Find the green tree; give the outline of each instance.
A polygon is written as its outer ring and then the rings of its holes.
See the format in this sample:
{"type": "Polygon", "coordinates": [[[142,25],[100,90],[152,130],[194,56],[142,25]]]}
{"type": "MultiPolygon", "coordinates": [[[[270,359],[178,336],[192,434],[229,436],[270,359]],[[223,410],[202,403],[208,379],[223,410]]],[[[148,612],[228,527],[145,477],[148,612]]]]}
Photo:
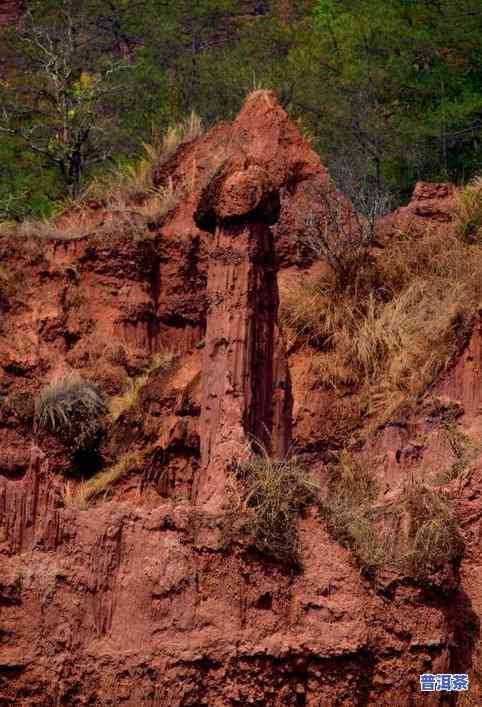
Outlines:
{"type": "Polygon", "coordinates": [[[392,187],[410,188],[416,178],[463,179],[481,167],[480,137],[482,124],[482,84],[481,77],[482,35],[482,7],[479,0],[436,0],[318,0],[313,19],[313,31],[304,36],[307,41],[291,50],[291,60],[301,71],[295,99],[298,110],[307,111],[320,137],[320,148],[336,166],[337,155],[351,155],[351,161],[360,162],[376,181],[387,180],[392,187]]]}
{"type": "Polygon", "coordinates": [[[20,71],[16,79],[3,86],[0,130],[20,140],[31,151],[59,170],[60,175],[73,197],[77,196],[86,170],[93,164],[107,159],[111,150],[110,127],[115,117],[109,109],[110,96],[120,87],[115,79],[124,65],[103,53],[95,43],[95,35],[90,33],[84,12],[79,11],[73,2],[63,2],[61,7],[52,6],[55,12],[48,13],[28,12],[24,17],[16,37],[26,72],[20,71]]]}

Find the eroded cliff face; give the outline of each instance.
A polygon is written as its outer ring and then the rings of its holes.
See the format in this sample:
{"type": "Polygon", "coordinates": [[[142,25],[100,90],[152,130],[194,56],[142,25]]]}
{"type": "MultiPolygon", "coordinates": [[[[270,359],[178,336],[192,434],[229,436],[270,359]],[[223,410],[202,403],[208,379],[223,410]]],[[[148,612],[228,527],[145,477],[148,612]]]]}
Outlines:
{"type": "MultiPolygon", "coordinates": [[[[454,571],[449,584],[429,590],[400,575],[386,575],[375,582],[362,576],[349,552],[331,539],[314,506],[300,521],[303,571],[288,570],[239,543],[224,547],[222,532],[228,465],[246,455],[253,435],[279,458],[292,447],[305,455],[323,486],[327,478],[322,454],[362,424],[350,411],[350,402],[318,387],[316,378],[298,375],[303,352],[287,352],[279,315],[279,280],[302,276],[311,265],[295,237],[304,226],[303,209],[322,209],[320,196],[334,189],[323,167],[269,92],[259,92],[248,99],[235,123],[220,125],[180,151],[155,177],[185,188],[179,205],[143,239],[132,238],[113,222],[107,238],[104,226],[113,217],[97,205],[72,217],[84,219],[86,235],[76,240],[0,242],[2,259],[13,276],[0,323],[0,705],[210,705],[410,705],[443,703],[436,695],[420,695],[418,677],[421,672],[469,672],[475,682],[482,593],[480,539],[482,459],[475,453],[463,474],[445,488],[456,506],[467,549],[460,573],[454,571]],[[98,459],[77,458],[54,436],[33,433],[33,399],[43,385],[72,367],[112,396],[120,395],[132,377],[145,376],[137,396],[108,427],[98,459]],[[134,451],[143,460],[103,498],[81,510],[70,506],[67,499],[82,478],[134,451]],[[169,367],[158,363],[168,349],[169,367]]],[[[447,465],[458,460],[444,433],[442,410],[455,410],[459,426],[475,440],[481,434],[481,323],[475,322],[456,360],[416,409],[367,434],[362,452],[390,495],[419,464],[447,465]]],[[[386,237],[407,217],[449,224],[448,187],[431,197],[422,184],[409,207],[388,218],[382,229],[386,237]]]]}

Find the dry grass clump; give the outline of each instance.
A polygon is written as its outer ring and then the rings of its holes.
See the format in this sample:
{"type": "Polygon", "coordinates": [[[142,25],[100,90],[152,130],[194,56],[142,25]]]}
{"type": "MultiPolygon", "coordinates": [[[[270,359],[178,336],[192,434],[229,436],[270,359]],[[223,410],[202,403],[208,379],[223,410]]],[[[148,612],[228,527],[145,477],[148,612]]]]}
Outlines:
{"type": "Polygon", "coordinates": [[[132,167],[128,170],[119,171],[110,177],[108,190],[102,196],[102,202],[109,212],[119,217],[142,217],[143,223],[156,221],[173,209],[179,201],[180,195],[180,190],[175,188],[172,179],[168,180],[167,184],[155,189],[152,184],[152,166],[146,163],[141,162],[141,166],[132,167]]]}
{"type": "Polygon", "coordinates": [[[175,353],[172,349],[165,348],[153,356],[152,360],[149,365],[143,373],[133,379],[129,379],[127,388],[122,394],[112,397],[109,402],[109,409],[112,421],[115,422],[121,415],[132,407],[136,402],[141,390],[147,382],[151,374],[156,371],[168,371],[174,364],[176,357],[175,353]]]}
{"type": "Polygon", "coordinates": [[[103,494],[106,496],[110,489],[121,479],[131,472],[139,468],[143,459],[141,452],[129,452],[116,464],[104,470],[99,472],[86,481],[81,482],[73,491],[71,486],[67,484],[64,499],[65,506],[86,509],[93,500],[103,494]]]}
{"type": "Polygon", "coordinates": [[[163,136],[155,138],[151,144],[144,144],[144,148],[154,165],[158,166],[164,163],[173,156],[180,146],[191,142],[200,137],[203,133],[203,128],[201,119],[193,110],[188,118],[169,128],[163,136]]]}
{"type": "Polygon", "coordinates": [[[203,130],[200,118],[193,111],[187,119],[169,128],[164,135],[153,135],[151,143],[143,143],[144,155],[137,163],[125,165],[104,176],[93,181],[86,192],[87,196],[101,199],[111,210],[122,210],[131,209],[153,219],[167,212],[177,204],[179,196],[171,181],[163,187],[155,188],[153,182],[154,173],[174,155],[181,145],[189,143],[200,136],[203,130]]]}
{"type": "Polygon", "coordinates": [[[64,377],[47,385],[41,392],[35,403],[35,417],[36,425],[55,434],[78,449],[84,448],[94,441],[102,429],[102,422],[107,409],[103,395],[95,384],[85,381],[76,373],[70,373],[64,377]]]}
{"type": "Polygon", "coordinates": [[[272,97],[272,89],[262,87],[260,82],[254,80],[251,86],[248,90],[245,99],[246,103],[255,99],[264,98],[265,101],[270,108],[272,107],[271,97],[272,97]]]}
{"type": "MultiPolygon", "coordinates": [[[[189,143],[199,137],[203,131],[201,120],[193,111],[187,119],[169,128],[164,135],[154,135],[151,143],[143,144],[145,156],[136,163],[124,165],[92,181],[86,189],[77,206],[82,207],[83,203],[91,199],[99,200],[113,217],[95,230],[97,233],[107,238],[112,231],[117,232],[121,230],[135,239],[143,239],[150,233],[148,225],[158,222],[177,206],[182,196],[182,188],[174,184],[171,178],[159,186],[154,186],[154,173],[171,158],[181,145],[189,143]]],[[[0,227],[0,234],[26,239],[31,238],[39,240],[77,240],[89,235],[89,228],[79,219],[72,218],[67,222],[62,222],[55,219],[26,220],[21,223],[3,223],[0,227]]]]}
{"type": "Polygon", "coordinates": [[[359,390],[369,412],[387,417],[404,401],[415,399],[451,361],[482,300],[482,247],[464,242],[457,236],[427,232],[421,239],[400,239],[374,253],[373,261],[366,266],[364,278],[340,291],[331,273],[310,277],[303,276],[298,286],[281,293],[281,314],[285,325],[297,339],[323,355],[325,365],[320,365],[320,384],[345,386],[348,379],[359,390]]]}
{"type": "Polygon", "coordinates": [[[456,563],[461,560],[464,548],[463,540],[459,534],[455,516],[444,498],[439,494],[420,483],[414,483],[407,486],[402,493],[400,503],[402,508],[408,516],[408,526],[404,540],[405,547],[399,559],[402,568],[416,578],[424,579],[447,563],[456,563]]]}
{"type": "Polygon", "coordinates": [[[369,299],[366,313],[355,330],[354,335],[348,340],[346,330],[342,331],[338,347],[342,350],[351,349],[351,357],[359,372],[361,381],[367,385],[370,402],[370,412],[382,412],[388,417],[403,401],[413,399],[424,390],[449,363],[460,339],[460,334],[465,333],[471,313],[470,294],[463,286],[449,290],[440,282],[430,282],[426,280],[416,280],[395,298],[381,307],[377,306],[373,297],[369,299]]]}
{"type": "Polygon", "coordinates": [[[363,312],[357,311],[357,304],[355,299],[337,291],[327,275],[323,275],[311,278],[304,275],[298,286],[281,288],[280,316],[283,324],[295,332],[297,337],[317,347],[329,349],[334,336],[342,326],[352,331],[363,312]]]}
{"type": "Polygon", "coordinates": [[[431,483],[436,486],[449,484],[453,480],[459,477],[462,473],[479,455],[481,448],[481,444],[474,444],[473,440],[458,427],[454,420],[447,419],[443,421],[443,433],[455,460],[446,467],[441,469],[432,479],[431,483]]]}
{"type": "Polygon", "coordinates": [[[464,188],[456,194],[455,212],[458,222],[457,229],[460,236],[468,243],[481,243],[482,237],[482,177],[477,177],[464,188]]]}
{"type": "Polygon", "coordinates": [[[85,225],[74,220],[67,223],[59,224],[53,219],[43,219],[35,220],[27,219],[20,223],[1,225],[1,233],[13,238],[30,239],[36,239],[40,241],[56,240],[61,241],[69,241],[81,239],[88,235],[85,225]]]}
{"type": "Polygon", "coordinates": [[[152,236],[156,232],[154,227],[171,211],[178,205],[181,192],[174,188],[173,184],[170,179],[166,186],[152,191],[144,196],[139,204],[127,201],[125,195],[119,193],[110,199],[105,201],[108,217],[95,231],[97,238],[104,239],[117,235],[120,231],[126,237],[136,242],[140,242],[152,236]]]}
{"type": "Polygon", "coordinates": [[[179,202],[181,194],[179,190],[175,188],[171,178],[166,185],[155,190],[151,193],[150,197],[143,202],[135,211],[143,217],[146,222],[157,222],[176,207],[179,202]]]}
{"type": "Polygon", "coordinates": [[[393,568],[417,580],[429,580],[431,575],[445,565],[458,562],[463,554],[463,542],[458,532],[455,517],[445,499],[439,494],[422,483],[413,481],[405,486],[397,499],[383,506],[376,503],[378,488],[372,472],[344,452],[334,468],[327,497],[321,504],[321,512],[330,533],[336,540],[351,550],[365,573],[372,574],[383,567],[393,568]]]}
{"type": "Polygon", "coordinates": [[[304,508],[316,501],[319,487],[295,458],[278,460],[270,458],[266,451],[262,447],[259,454],[253,454],[245,461],[236,463],[233,468],[232,509],[227,515],[226,533],[228,540],[232,540],[238,533],[247,534],[253,546],[262,553],[284,563],[295,566],[300,566],[299,541],[297,527],[297,517],[304,508]]]}
{"type": "Polygon", "coordinates": [[[373,521],[373,504],[378,492],[378,486],[370,469],[358,462],[348,452],[341,452],[337,464],[334,466],[327,496],[320,506],[322,516],[326,522],[328,531],[341,544],[351,549],[364,571],[371,573],[384,564],[389,553],[387,545],[389,538],[381,536],[373,521]]]}

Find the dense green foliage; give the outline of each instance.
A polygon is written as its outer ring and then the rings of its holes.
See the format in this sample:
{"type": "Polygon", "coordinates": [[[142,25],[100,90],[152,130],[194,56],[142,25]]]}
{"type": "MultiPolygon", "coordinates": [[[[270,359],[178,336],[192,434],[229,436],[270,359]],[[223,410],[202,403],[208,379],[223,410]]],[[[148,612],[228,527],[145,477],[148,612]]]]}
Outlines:
{"type": "Polygon", "coordinates": [[[352,159],[357,147],[363,158],[369,162],[375,175],[379,172],[393,186],[409,187],[416,178],[439,179],[466,179],[480,168],[482,154],[479,144],[482,121],[482,82],[481,78],[482,42],[482,6],[479,0],[366,0],[356,1],[319,0],[317,16],[318,33],[311,43],[309,63],[321,65],[318,83],[328,102],[328,121],[332,129],[319,132],[324,149],[331,152],[346,140],[352,159]]]}
{"type": "Polygon", "coordinates": [[[60,199],[78,192],[94,173],[111,168],[117,160],[134,159],[142,141],[150,141],[151,135],[195,109],[207,125],[235,115],[246,92],[257,86],[276,89],[284,106],[308,129],[325,162],[339,181],[368,179],[379,188],[387,187],[396,198],[407,196],[416,179],[451,179],[464,182],[481,169],[482,85],[482,8],[480,0],[276,0],[264,2],[225,0],[142,0],[31,0],[29,14],[9,37],[7,57],[8,79],[0,83],[0,103],[6,112],[0,116],[0,126],[14,132],[0,132],[0,218],[48,213],[60,199]],[[59,84],[45,50],[35,38],[48,38],[53,54],[57,56],[61,80],[59,84]]]}

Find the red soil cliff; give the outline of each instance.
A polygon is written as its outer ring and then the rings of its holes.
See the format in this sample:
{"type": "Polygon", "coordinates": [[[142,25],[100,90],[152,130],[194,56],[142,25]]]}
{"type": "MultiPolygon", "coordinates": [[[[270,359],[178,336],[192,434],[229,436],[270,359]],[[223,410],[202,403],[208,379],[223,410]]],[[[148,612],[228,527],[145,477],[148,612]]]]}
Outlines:
{"type": "MultiPolygon", "coordinates": [[[[234,123],[221,125],[180,150],[155,178],[188,188],[178,206],[145,239],[135,239],[114,226],[106,237],[101,228],[111,217],[101,209],[84,215],[87,236],[73,241],[0,240],[1,257],[15,277],[0,325],[0,705],[148,705],[153,707],[251,705],[442,705],[439,695],[420,695],[418,677],[421,672],[475,672],[482,593],[480,538],[482,462],[476,458],[468,471],[447,489],[456,506],[467,548],[459,577],[456,571],[445,588],[429,591],[403,576],[387,576],[376,584],[361,574],[350,553],[332,539],[314,507],[300,521],[303,571],[291,571],[239,544],[223,546],[222,526],[227,468],[232,458],[244,456],[252,435],[264,442],[274,456],[283,456],[291,446],[307,454],[322,483],[325,478],[320,453],[355,427],[345,402],[296,377],[296,353],[288,357],[278,313],[280,272],[308,267],[295,236],[303,226],[299,210],[321,207],[315,196],[333,190],[322,164],[269,92],[259,92],[248,99],[234,123]],[[32,422],[33,399],[43,385],[73,367],[111,396],[120,394],[129,378],[149,370],[137,397],[108,428],[101,450],[105,467],[136,451],[143,459],[104,499],[83,509],[71,507],[67,498],[92,460],[72,460],[69,449],[51,435],[35,435],[32,422]],[[169,368],[151,362],[167,348],[173,353],[169,368]]],[[[443,444],[438,419],[428,399],[413,412],[368,434],[365,453],[390,491],[423,459],[448,461],[450,452],[443,444]]],[[[480,325],[476,322],[458,359],[430,392],[430,399],[457,405],[465,428],[476,435],[480,429],[482,351],[480,325]]],[[[414,209],[418,218],[445,212],[437,194],[427,210],[414,209]]],[[[388,233],[401,213],[390,218],[384,228],[388,233]]]]}

